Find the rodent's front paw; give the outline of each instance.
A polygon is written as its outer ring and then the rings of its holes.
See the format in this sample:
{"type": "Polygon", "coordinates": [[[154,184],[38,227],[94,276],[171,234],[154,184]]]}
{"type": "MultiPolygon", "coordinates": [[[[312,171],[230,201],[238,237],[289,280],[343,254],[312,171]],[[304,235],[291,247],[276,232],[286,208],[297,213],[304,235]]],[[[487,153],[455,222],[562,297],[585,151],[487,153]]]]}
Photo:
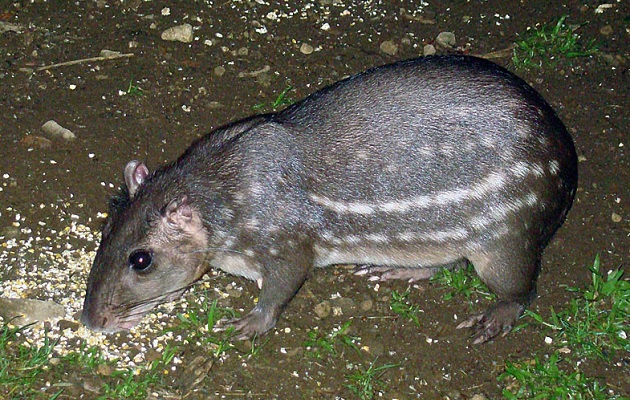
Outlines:
{"type": "Polygon", "coordinates": [[[231,320],[223,326],[216,329],[218,331],[226,331],[233,328],[234,339],[239,340],[247,340],[257,335],[261,335],[265,333],[275,326],[276,320],[272,315],[272,313],[267,313],[255,307],[245,318],[231,320]]]}

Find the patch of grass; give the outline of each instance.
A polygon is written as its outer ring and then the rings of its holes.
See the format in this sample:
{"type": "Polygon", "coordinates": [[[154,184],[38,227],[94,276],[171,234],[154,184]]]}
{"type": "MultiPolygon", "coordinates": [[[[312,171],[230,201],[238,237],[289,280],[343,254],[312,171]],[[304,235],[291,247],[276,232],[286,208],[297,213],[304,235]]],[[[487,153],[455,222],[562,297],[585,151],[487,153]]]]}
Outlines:
{"type": "Polygon", "coordinates": [[[394,290],[391,294],[390,307],[393,312],[408,320],[411,320],[416,326],[420,326],[418,315],[419,313],[423,312],[418,305],[411,304],[411,302],[408,298],[410,291],[408,290],[403,293],[399,293],[398,291],[394,290]]]}
{"type": "Polygon", "coordinates": [[[449,300],[459,295],[463,296],[469,300],[474,296],[480,296],[485,299],[493,301],[496,297],[479,278],[474,269],[474,266],[468,262],[465,268],[457,268],[453,270],[446,269],[442,269],[429,280],[439,284],[447,291],[443,296],[443,300],[449,300]]]}
{"type": "Polygon", "coordinates": [[[597,255],[591,268],[591,282],[587,288],[581,289],[572,287],[567,289],[578,294],[578,297],[571,300],[568,309],[556,313],[552,308],[550,320],[546,321],[542,316],[532,311],[526,311],[528,315],[540,324],[551,329],[559,339],[558,342],[567,347],[579,357],[587,357],[596,356],[605,360],[618,351],[630,352],[630,341],[627,337],[630,329],[630,281],[623,279],[624,270],[615,270],[607,274],[601,273],[599,256],[597,255]]]}
{"type": "Polygon", "coordinates": [[[308,332],[308,339],[302,344],[307,347],[307,349],[310,355],[320,359],[327,355],[337,356],[339,353],[339,347],[345,348],[346,347],[359,351],[359,349],[356,343],[359,339],[347,333],[352,321],[347,321],[342,326],[335,328],[329,333],[322,332],[318,329],[314,329],[308,332]]]}
{"type": "Polygon", "coordinates": [[[198,342],[203,345],[208,345],[211,349],[212,355],[218,357],[224,353],[235,348],[229,339],[233,331],[229,329],[221,333],[214,332],[213,329],[219,320],[224,319],[234,319],[237,315],[232,309],[219,307],[217,298],[210,303],[205,297],[200,303],[190,303],[186,312],[177,314],[180,324],[174,329],[188,332],[187,336],[190,342],[198,342]]]}
{"type": "Polygon", "coordinates": [[[96,346],[88,347],[86,343],[82,341],[78,351],[67,354],[63,359],[67,363],[80,366],[84,369],[92,370],[96,369],[99,365],[106,364],[114,364],[109,362],[103,357],[100,349],[96,346]]]}
{"type": "Polygon", "coordinates": [[[521,39],[516,41],[512,61],[516,67],[525,68],[539,68],[546,64],[554,65],[559,59],[568,58],[585,57],[595,54],[598,50],[593,39],[583,45],[580,40],[580,36],[575,31],[582,25],[569,25],[565,23],[567,16],[563,16],[554,24],[545,24],[537,28],[530,29],[523,35],[521,39]]]}
{"type": "Polygon", "coordinates": [[[49,340],[46,335],[43,346],[39,347],[34,347],[23,344],[17,338],[18,334],[23,333],[28,330],[29,325],[18,327],[11,327],[7,324],[3,324],[0,328],[0,398],[16,399],[33,397],[41,392],[33,388],[34,385],[42,373],[49,369],[48,361],[55,346],[56,342],[49,340]]]}
{"type": "Polygon", "coordinates": [[[267,110],[276,111],[285,106],[293,104],[294,100],[287,95],[294,89],[292,85],[287,85],[283,91],[278,95],[274,101],[268,104],[262,103],[257,104],[252,107],[255,110],[267,110]]]}
{"type": "Polygon", "coordinates": [[[163,379],[168,373],[167,367],[171,362],[176,352],[176,348],[167,346],[162,353],[160,358],[153,361],[145,367],[136,369],[130,368],[123,370],[117,370],[112,373],[112,377],[115,381],[113,384],[107,383],[103,385],[104,393],[99,399],[146,399],[149,394],[149,390],[157,385],[164,384],[163,379]]]}
{"type": "Polygon", "coordinates": [[[127,88],[124,93],[127,95],[136,96],[136,97],[140,97],[145,94],[144,93],[143,89],[138,86],[138,85],[134,83],[133,78],[129,81],[127,88]]]}
{"type": "Polygon", "coordinates": [[[612,399],[605,388],[598,381],[588,378],[581,373],[573,363],[563,362],[557,352],[542,362],[537,356],[534,360],[518,363],[507,362],[505,370],[497,379],[509,382],[508,387],[503,390],[503,395],[509,400],[526,399],[572,399],[576,400],[587,399],[612,399]]]}
{"type": "Polygon", "coordinates": [[[390,369],[398,366],[398,364],[385,364],[380,366],[376,366],[378,356],[369,366],[367,369],[360,367],[360,369],[351,374],[346,376],[349,382],[345,386],[351,390],[359,399],[364,400],[373,399],[377,393],[384,384],[379,378],[390,369]]]}

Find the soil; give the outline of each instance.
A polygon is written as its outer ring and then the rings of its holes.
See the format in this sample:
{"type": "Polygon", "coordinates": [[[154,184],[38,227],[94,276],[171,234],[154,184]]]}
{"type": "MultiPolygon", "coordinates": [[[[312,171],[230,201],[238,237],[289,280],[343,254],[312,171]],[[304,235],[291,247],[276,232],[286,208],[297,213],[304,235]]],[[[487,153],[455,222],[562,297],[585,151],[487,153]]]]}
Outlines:
{"type": "MultiPolygon", "coordinates": [[[[0,30],[0,202],[0,238],[26,240],[31,234],[46,238],[58,248],[94,248],[95,243],[75,238],[66,243],[60,234],[71,221],[79,221],[98,233],[109,198],[123,181],[122,172],[127,161],[140,158],[153,168],[177,157],[196,138],[224,124],[262,111],[270,111],[269,104],[288,86],[294,87],[288,96],[297,100],[328,84],[370,67],[421,55],[425,45],[434,43],[439,32],[454,32],[457,42],[455,48],[438,47],[438,53],[460,52],[483,55],[508,48],[529,28],[567,15],[585,41],[594,39],[601,49],[596,56],[566,60],[538,69],[516,69],[507,56],[492,59],[523,77],[550,102],[573,135],[580,158],[580,184],[572,211],[545,253],[539,284],[539,297],[530,308],[548,317],[550,307],[561,310],[573,296],[565,287],[586,285],[590,278],[589,267],[599,253],[604,271],[628,267],[630,251],[630,168],[628,158],[629,135],[628,10],[623,2],[612,2],[612,7],[595,13],[599,1],[536,1],[474,2],[363,2],[356,0],[318,0],[313,2],[223,1],[113,1],[65,2],[25,0],[0,2],[0,21],[15,28],[0,30]],[[192,43],[162,40],[163,30],[186,23],[194,26],[192,43]],[[103,49],[133,54],[119,59],[89,61],[43,69],[54,64],[98,56],[103,49]],[[74,141],[51,136],[40,128],[51,119],[76,134],[74,141]]],[[[443,292],[434,285],[397,282],[378,285],[347,273],[343,267],[316,271],[287,309],[258,354],[250,359],[229,356],[214,363],[201,383],[188,384],[189,366],[199,356],[210,358],[205,348],[189,344],[178,357],[184,365],[174,370],[169,392],[156,397],[219,398],[353,398],[345,376],[377,359],[377,365],[396,364],[379,377],[384,398],[499,398],[506,383],[496,380],[507,361],[527,360],[552,351],[533,325],[481,346],[472,345],[466,331],[457,331],[455,317],[482,310],[487,303],[468,305],[463,299],[443,301],[443,292]],[[363,351],[346,350],[340,355],[319,359],[307,356],[303,345],[311,328],[329,332],[352,318],[351,335],[359,337],[363,351]],[[396,318],[388,308],[389,292],[411,290],[410,300],[421,307],[420,326],[396,318]],[[368,311],[349,306],[344,314],[319,318],[313,306],[339,296],[358,304],[371,304],[368,311]]],[[[615,365],[593,360],[583,363],[583,372],[602,381],[618,394],[630,396],[626,353],[615,365]]],[[[222,276],[211,282],[222,287],[235,282],[246,289],[229,305],[247,311],[257,293],[256,285],[234,277],[222,276]]],[[[69,286],[55,296],[45,291],[33,295],[40,299],[83,298],[84,286],[74,290],[69,286]]],[[[0,274],[0,281],[16,280],[22,274],[8,262],[0,274]]],[[[95,397],[84,385],[76,385],[72,396],[95,397]]],[[[84,283],[90,265],[84,261],[76,279],[84,283]]],[[[60,380],[76,381],[82,372],[69,370],[60,380]]],[[[37,264],[38,245],[33,246],[32,261],[37,264]]]]}

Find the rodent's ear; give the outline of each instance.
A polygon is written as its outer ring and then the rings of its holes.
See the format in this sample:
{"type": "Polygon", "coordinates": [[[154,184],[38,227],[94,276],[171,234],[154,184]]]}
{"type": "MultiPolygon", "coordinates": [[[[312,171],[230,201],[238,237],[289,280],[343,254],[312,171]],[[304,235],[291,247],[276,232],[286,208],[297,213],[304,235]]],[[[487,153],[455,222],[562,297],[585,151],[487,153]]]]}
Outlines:
{"type": "Polygon", "coordinates": [[[172,226],[176,227],[184,231],[194,230],[191,225],[195,225],[200,221],[195,221],[200,218],[195,218],[195,213],[192,206],[190,205],[186,196],[184,196],[180,199],[172,200],[166,207],[163,212],[163,216],[166,217],[167,222],[172,226]]]}
{"type": "Polygon", "coordinates": [[[125,181],[129,194],[132,199],[140,186],[146,179],[149,174],[149,171],[145,164],[137,160],[131,160],[126,166],[124,172],[125,181]]]}

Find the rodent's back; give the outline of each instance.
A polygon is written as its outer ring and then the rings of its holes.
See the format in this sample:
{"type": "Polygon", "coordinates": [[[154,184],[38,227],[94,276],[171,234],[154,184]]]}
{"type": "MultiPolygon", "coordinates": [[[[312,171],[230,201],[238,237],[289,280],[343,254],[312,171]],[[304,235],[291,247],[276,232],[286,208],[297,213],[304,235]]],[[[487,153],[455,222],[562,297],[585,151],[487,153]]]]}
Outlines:
{"type": "MultiPolygon", "coordinates": [[[[559,177],[567,187],[575,187],[576,163],[573,143],[564,126],[548,104],[526,83],[502,68],[487,61],[470,57],[447,56],[422,58],[371,70],[334,85],[277,115],[276,119],[296,133],[296,143],[301,144],[309,155],[305,160],[312,181],[317,183],[319,191],[331,197],[348,201],[376,199],[384,201],[465,188],[475,184],[483,185],[482,178],[514,180],[515,176],[531,174],[535,177],[558,170],[566,175],[559,177]],[[365,176],[374,177],[371,187],[365,191],[365,176]],[[345,185],[340,185],[336,178],[344,179],[345,185]]],[[[557,185],[549,180],[533,179],[534,183],[550,186],[557,185]]],[[[539,190],[539,195],[552,194],[547,187],[539,190]]]]}

